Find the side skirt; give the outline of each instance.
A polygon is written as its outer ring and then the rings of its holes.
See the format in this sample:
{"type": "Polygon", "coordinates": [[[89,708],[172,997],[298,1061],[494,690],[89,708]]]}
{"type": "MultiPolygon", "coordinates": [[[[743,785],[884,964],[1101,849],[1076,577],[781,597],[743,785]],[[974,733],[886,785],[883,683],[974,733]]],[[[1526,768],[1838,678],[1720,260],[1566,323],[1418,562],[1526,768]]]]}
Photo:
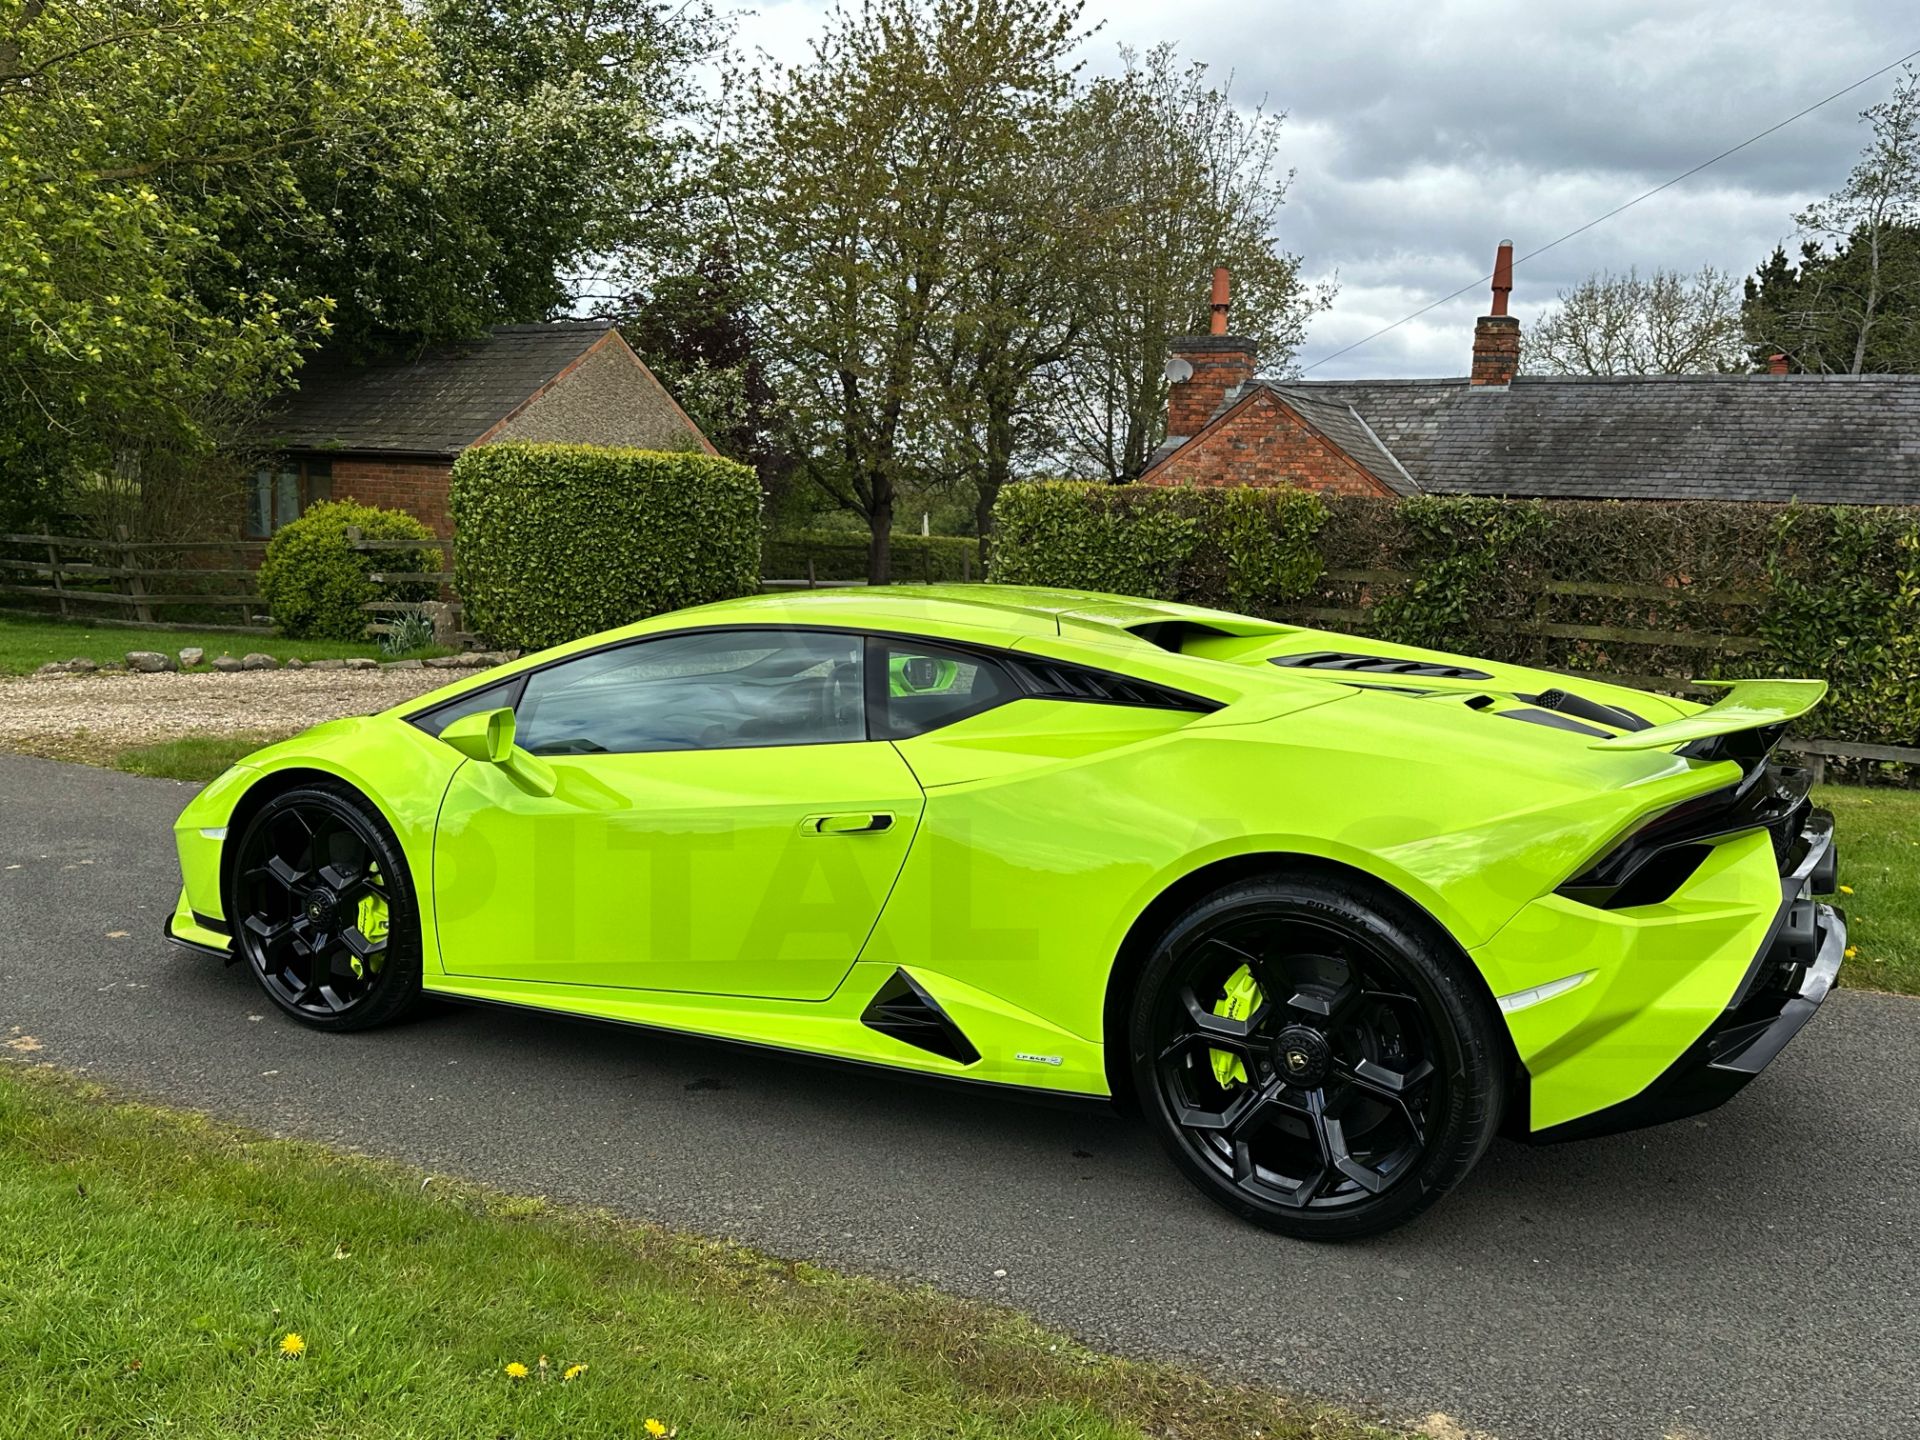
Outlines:
{"type": "Polygon", "coordinates": [[[636,1031],[701,1045],[748,1050],[818,1067],[879,1072],[900,1080],[941,1088],[956,1087],[991,1090],[1028,1102],[1079,1111],[1111,1110],[1111,1096],[1042,1088],[954,1073],[941,1073],[870,1059],[833,1055],[761,1040],[725,1036],[646,1021],[597,1015],[540,1004],[431,988],[425,991],[434,998],[461,1005],[536,1014],[565,1021],[636,1031]]]}

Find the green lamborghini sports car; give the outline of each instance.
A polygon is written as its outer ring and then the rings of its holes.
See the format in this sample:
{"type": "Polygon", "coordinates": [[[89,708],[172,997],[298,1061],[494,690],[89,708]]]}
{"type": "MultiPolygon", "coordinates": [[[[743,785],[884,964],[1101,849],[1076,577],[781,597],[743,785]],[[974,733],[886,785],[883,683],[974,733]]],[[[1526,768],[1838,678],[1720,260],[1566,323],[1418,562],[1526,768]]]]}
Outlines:
{"type": "Polygon", "coordinates": [[[481,673],[381,714],[329,722],[248,757],[197,795],[176,824],[185,886],[167,936],[247,965],[279,1009],[310,1026],[349,1032],[399,1017],[424,996],[520,1006],[1059,1096],[1113,1098],[1137,1106],[1179,1167],[1207,1194],[1244,1218],[1299,1237],[1355,1237],[1405,1221],[1462,1179],[1500,1129],[1540,1141],[1596,1135],[1695,1113],[1727,1100],[1804,1025],[1833,984],[1846,941],[1843,916],[1811,897],[1835,889],[1831,817],[1809,806],[1807,776],[1770,758],[1786,724],[1822,698],[1819,681],[1733,681],[1710,707],[1569,677],[1180,605],[1086,593],[980,585],[768,594],[660,616],[481,673]]]}

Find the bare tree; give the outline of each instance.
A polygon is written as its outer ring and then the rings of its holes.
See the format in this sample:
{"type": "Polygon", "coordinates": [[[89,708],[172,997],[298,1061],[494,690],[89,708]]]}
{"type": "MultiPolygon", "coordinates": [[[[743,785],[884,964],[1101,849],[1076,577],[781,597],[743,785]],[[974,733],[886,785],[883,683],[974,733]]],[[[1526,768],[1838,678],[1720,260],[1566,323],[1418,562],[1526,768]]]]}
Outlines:
{"type": "Polygon", "coordinates": [[[1625,274],[1599,273],[1560,293],[1557,305],[1528,328],[1523,347],[1524,368],[1533,373],[1598,376],[1724,372],[1741,368],[1744,358],[1738,282],[1709,264],[1690,277],[1673,270],[1657,270],[1644,279],[1632,268],[1625,274]]]}

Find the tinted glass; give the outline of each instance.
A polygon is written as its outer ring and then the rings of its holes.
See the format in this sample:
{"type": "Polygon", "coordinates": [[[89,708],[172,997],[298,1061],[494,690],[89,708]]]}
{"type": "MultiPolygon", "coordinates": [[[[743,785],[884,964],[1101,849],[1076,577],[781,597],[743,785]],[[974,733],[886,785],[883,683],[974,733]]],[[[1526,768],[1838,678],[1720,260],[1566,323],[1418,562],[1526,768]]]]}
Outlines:
{"type": "Polygon", "coordinates": [[[518,683],[518,678],[494,684],[439,706],[421,715],[410,717],[412,725],[437,738],[450,723],[472,714],[483,713],[511,705],[518,683]]]}
{"type": "Polygon", "coordinates": [[[885,690],[877,701],[876,738],[901,739],[922,734],[1020,697],[1022,693],[1001,667],[967,652],[884,639],[878,647],[885,658],[885,690]]]}
{"type": "Polygon", "coordinates": [[[858,741],[866,739],[862,694],[862,640],[859,636],[798,632],[724,630],[639,642],[560,664],[530,676],[517,713],[519,744],[537,754],[621,753],[858,741]]]}

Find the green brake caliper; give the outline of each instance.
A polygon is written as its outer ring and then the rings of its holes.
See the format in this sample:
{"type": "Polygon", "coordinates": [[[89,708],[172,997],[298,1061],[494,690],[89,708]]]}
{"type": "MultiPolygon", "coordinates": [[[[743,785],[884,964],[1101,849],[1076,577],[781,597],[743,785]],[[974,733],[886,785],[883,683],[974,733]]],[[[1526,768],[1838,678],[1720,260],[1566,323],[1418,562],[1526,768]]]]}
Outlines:
{"type": "MultiPolygon", "coordinates": [[[[388,904],[384,896],[375,891],[369,891],[358,903],[355,923],[362,936],[375,945],[386,939],[389,928],[388,904]]],[[[365,968],[359,956],[350,956],[350,965],[356,977],[365,978],[365,968]]],[[[376,866],[370,873],[378,879],[376,866]]],[[[378,969],[377,958],[372,968],[378,969]]]]}
{"type": "MultiPolygon", "coordinates": [[[[1252,1015],[1261,998],[1260,988],[1247,967],[1242,966],[1225,983],[1223,996],[1212,1008],[1217,1015],[1244,1022],[1252,1015]]],[[[1235,1082],[1247,1083],[1249,1078],[1241,1058],[1228,1052],[1212,1049],[1209,1056],[1216,1081],[1223,1089],[1235,1082]]]]}

